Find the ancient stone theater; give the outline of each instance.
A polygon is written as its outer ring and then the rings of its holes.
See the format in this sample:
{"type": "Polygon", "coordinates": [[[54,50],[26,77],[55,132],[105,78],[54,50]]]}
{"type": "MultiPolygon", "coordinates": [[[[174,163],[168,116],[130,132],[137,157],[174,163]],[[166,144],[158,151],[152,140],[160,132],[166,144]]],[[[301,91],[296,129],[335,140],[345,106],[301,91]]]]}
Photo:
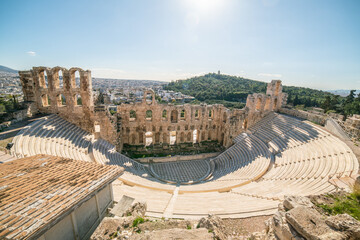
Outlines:
{"type": "Polygon", "coordinates": [[[283,114],[288,94],[282,92],[281,80],[274,80],[268,83],[266,94],[256,93],[248,95],[244,109],[228,109],[222,105],[163,104],[156,101],[154,92],[150,89],[144,92],[143,101],[118,105],[116,113],[111,114],[107,105],[94,105],[91,72],[80,68],[44,67],[34,67],[32,70],[19,72],[25,99],[32,113],[43,113],[45,116],[33,122],[19,132],[13,140],[12,155],[18,158],[44,154],[107,165],[117,165],[123,167],[125,171],[113,185],[114,198],[117,202],[124,196],[147,203],[147,215],[154,217],[197,219],[212,213],[224,218],[240,218],[273,214],[284,195],[305,195],[326,193],[341,189],[348,190],[358,173],[359,165],[357,158],[347,144],[322,126],[305,119],[283,114]],[[147,158],[137,158],[145,154],[147,158]],[[61,70],[62,78],[58,77],[61,70]],[[75,77],[78,72],[79,80],[75,77]]]}

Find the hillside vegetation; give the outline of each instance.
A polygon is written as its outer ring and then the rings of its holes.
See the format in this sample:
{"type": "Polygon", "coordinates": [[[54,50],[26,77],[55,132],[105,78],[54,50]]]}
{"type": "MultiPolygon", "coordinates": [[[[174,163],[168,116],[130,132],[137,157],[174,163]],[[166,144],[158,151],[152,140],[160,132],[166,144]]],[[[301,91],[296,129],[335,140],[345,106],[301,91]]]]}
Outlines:
{"type": "MultiPolygon", "coordinates": [[[[245,104],[248,94],[255,93],[265,93],[266,91],[267,83],[248,79],[240,77],[214,73],[210,73],[205,75],[191,78],[170,83],[164,87],[167,90],[178,91],[188,95],[194,96],[197,100],[206,102],[210,104],[217,103],[223,104],[227,107],[243,108],[245,104]]],[[[335,96],[330,93],[318,90],[308,88],[287,86],[283,86],[283,91],[289,94],[288,103],[294,105],[302,105],[305,107],[320,107],[327,97],[335,96]]]]}

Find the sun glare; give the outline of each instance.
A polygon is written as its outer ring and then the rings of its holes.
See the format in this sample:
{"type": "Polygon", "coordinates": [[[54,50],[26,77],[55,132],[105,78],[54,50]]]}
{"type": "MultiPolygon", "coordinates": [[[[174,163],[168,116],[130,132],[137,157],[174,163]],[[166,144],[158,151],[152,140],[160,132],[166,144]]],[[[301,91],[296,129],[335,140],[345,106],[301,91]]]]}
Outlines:
{"type": "Polygon", "coordinates": [[[183,1],[186,7],[191,11],[198,12],[196,13],[202,14],[206,14],[218,11],[223,7],[226,2],[226,0],[185,0],[183,1]]]}

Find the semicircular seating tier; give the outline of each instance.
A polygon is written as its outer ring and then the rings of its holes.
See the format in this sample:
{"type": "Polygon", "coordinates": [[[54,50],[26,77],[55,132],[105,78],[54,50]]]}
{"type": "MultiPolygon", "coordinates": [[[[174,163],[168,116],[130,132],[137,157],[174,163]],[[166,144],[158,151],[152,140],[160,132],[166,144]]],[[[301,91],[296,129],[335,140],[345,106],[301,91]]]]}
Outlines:
{"type": "Polygon", "coordinates": [[[339,185],[346,189],[350,179],[356,178],[359,168],[358,161],[353,153],[345,143],[321,128],[309,122],[277,113],[270,113],[249,129],[235,138],[233,145],[216,157],[210,160],[199,160],[156,164],[148,166],[133,160],[117,152],[113,145],[102,139],[94,140],[91,135],[56,115],[50,115],[32,123],[17,134],[13,141],[12,155],[19,157],[29,156],[39,154],[46,154],[87,161],[94,161],[100,164],[118,165],[124,167],[124,173],[114,185],[114,195],[117,202],[124,195],[134,198],[139,201],[146,201],[148,206],[147,215],[157,217],[198,218],[211,214],[216,214],[222,217],[233,218],[270,214],[274,213],[280,200],[286,195],[294,194],[299,195],[319,194],[334,191],[339,185]]]}
{"type": "Polygon", "coordinates": [[[92,161],[88,154],[91,149],[91,145],[92,135],[73,124],[55,115],[50,115],[33,122],[25,127],[14,137],[13,141],[14,145],[11,149],[11,154],[16,157],[19,158],[40,154],[44,154],[74,159],[75,160],[92,161]]]}

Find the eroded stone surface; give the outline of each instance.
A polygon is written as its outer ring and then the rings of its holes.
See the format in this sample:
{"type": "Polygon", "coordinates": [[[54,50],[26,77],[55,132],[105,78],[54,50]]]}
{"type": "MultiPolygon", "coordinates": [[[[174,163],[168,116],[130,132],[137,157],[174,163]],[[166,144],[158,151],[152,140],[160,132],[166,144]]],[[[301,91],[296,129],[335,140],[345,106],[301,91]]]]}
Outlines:
{"type": "Polygon", "coordinates": [[[286,210],[290,210],[299,206],[313,207],[313,203],[311,202],[309,198],[301,196],[285,196],[285,198],[283,202],[283,205],[286,210]]]}

